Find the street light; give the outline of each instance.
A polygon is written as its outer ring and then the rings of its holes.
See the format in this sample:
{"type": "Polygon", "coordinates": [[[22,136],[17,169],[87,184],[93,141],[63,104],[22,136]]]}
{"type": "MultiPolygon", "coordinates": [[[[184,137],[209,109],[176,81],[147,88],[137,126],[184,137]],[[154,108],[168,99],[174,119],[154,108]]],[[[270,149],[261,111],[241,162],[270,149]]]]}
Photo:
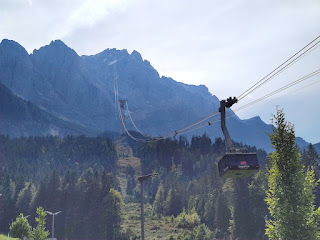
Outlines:
{"type": "Polygon", "coordinates": [[[47,211],[45,212],[53,216],[52,231],[52,239],[54,239],[54,216],[57,215],[63,211],[60,211],[55,213],[49,212],[51,211],[47,211]]]}
{"type": "Polygon", "coordinates": [[[144,175],[139,177],[138,176],[139,183],[140,181],[141,191],[141,240],[142,240],[146,239],[144,237],[144,201],[143,186],[143,182],[150,178],[151,177],[159,175],[157,174],[159,173],[155,173],[153,174],[144,175]]]}

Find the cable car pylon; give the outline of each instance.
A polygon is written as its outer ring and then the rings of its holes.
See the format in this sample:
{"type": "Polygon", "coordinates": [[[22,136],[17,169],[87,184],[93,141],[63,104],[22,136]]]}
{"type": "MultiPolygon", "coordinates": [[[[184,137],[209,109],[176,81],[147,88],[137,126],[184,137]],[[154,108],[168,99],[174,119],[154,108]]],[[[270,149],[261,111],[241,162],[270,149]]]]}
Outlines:
{"type": "Polygon", "coordinates": [[[230,97],[226,100],[220,100],[220,106],[219,111],[221,114],[221,128],[225,138],[226,149],[226,153],[218,163],[219,173],[222,178],[247,178],[259,169],[259,162],[256,153],[248,153],[246,149],[236,149],[233,144],[226,126],[226,108],[230,108],[234,104],[238,102],[238,99],[235,97],[230,97]]]}

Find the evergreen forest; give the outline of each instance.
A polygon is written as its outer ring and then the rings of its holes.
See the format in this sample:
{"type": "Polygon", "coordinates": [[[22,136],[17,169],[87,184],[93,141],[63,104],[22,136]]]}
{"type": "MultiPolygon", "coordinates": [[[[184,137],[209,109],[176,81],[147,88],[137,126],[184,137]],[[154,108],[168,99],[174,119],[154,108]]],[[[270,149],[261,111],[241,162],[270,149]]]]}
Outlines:
{"type": "MultiPolygon", "coordinates": [[[[221,138],[211,139],[205,134],[188,139],[184,136],[148,143],[136,142],[124,135],[105,134],[96,138],[82,136],[52,137],[31,137],[11,138],[7,136],[0,136],[1,191],[0,222],[0,232],[7,234],[11,229],[11,236],[19,237],[14,231],[14,224],[29,215],[27,221],[34,233],[40,217],[36,219],[36,213],[45,215],[47,235],[51,236],[52,216],[41,212],[40,206],[46,211],[56,212],[61,211],[55,218],[55,236],[59,239],[140,239],[140,186],[137,178],[141,175],[156,173],[159,174],[144,182],[146,217],[146,223],[152,225],[151,230],[147,232],[146,239],[237,239],[241,240],[266,239],[287,239],[276,235],[271,230],[278,227],[277,233],[283,228],[278,223],[275,211],[287,211],[280,208],[274,200],[279,192],[271,182],[282,180],[285,175],[277,174],[278,179],[272,177],[275,171],[281,172],[281,167],[275,159],[281,155],[268,154],[263,150],[237,143],[238,148],[247,148],[249,152],[257,152],[261,171],[247,179],[222,179],[218,174],[217,163],[225,152],[225,143],[221,138]],[[167,229],[164,234],[159,232],[167,229]]],[[[306,150],[299,151],[293,142],[292,154],[296,153],[296,166],[301,165],[296,175],[307,179],[313,184],[308,193],[312,201],[308,206],[312,210],[320,206],[320,188],[316,183],[320,176],[319,156],[311,143],[306,150]]],[[[276,150],[278,142],[271,137],[276,150]]],[[[282,136],[278,131],[273,136],[282,136]]],[[[295,179],[295,187],[300,179],[295,179]]],[[[285,129],[284,134],[291,131],[285,129]]],[[[316,240],[318,236],[313,235],[316,240]]]]}

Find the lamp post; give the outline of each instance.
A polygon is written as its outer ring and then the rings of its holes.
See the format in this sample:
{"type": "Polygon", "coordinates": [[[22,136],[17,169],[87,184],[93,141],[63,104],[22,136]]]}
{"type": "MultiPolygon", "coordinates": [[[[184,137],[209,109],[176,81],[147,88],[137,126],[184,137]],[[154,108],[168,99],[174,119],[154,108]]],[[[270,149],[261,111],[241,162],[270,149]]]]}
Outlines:
{"type": "Polygon", "coordinates": [[[151,177],[159,175],[156,173],[153,174],[144,175],[139,177],[138,176],[139,183],[140,181],[141,193],[141,240],[145,240],[144,235],[144,201],[143,186],[143,182],[151,177]]]}
{"type": "Polygon", "coordinates": [[[45,212],[53,216],[52,229],[52,239],[54,239],[54,219],[55,215],[57,215],[63,211],[60,211],[55,213],[49,212],[51,211],[47,211],[45,212]]]}

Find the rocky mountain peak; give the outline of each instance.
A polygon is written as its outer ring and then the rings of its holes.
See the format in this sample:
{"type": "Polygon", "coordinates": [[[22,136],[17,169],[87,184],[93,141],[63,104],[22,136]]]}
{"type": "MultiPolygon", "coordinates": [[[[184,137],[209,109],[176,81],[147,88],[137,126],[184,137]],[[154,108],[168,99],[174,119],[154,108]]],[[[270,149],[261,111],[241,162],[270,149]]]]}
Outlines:
{"type": "Polygon", "coordinates": [[[0,54],[3,56],[9,56],[7,55],[18,57],[16,56],[23,57],[28,57],[28,54],[26,50],[18,43],[12,40],[4,39],[3,39],[0,44],[0,54]]]}
{"type": "Polygon", "coordinates": [[[139,61],[143,61],[143,60],[140,53],[135,50],[131,53],[131,58],[132,56],[135,60],[139,61]]]}
{"type": "Polygon", "coordinates": [[[72,58],[79,58],[78,54],[72,49],[65,44],[65,43],[60,40],[54,40],[56,41],[51,41],[51,43],[50,44],[40,48],[39,50],[34,50],[32,55],[30,56],[34,59],[35,58],[41,58],[41,59],[45,58],[50,60],[51,58],[55,61],[60,61],[64,59],[65,57],[72,58]]]}

